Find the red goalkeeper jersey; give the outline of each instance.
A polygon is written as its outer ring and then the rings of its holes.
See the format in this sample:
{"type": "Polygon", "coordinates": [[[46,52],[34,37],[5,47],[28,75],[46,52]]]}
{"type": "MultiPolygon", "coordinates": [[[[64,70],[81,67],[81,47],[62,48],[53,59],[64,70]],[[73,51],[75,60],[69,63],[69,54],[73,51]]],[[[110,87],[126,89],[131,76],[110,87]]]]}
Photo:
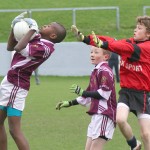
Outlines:
{"type": "MultiPolygon", "coordinates": [[[[125,88],[129,88],[137,90],[148,91],[150,91],[150,41],[136,42],[135,42],[133,38],[128,39],[116,40],[112,38],[103,36],[98,36],[104,43],[102,47],[102,48],[107,49],[120,55],[121,56],[120,65],[120,86],[125,88]]],[[[93,42],[91,34],[89,37],[90,41],[86,44],[95,45],[93,42]]]]}

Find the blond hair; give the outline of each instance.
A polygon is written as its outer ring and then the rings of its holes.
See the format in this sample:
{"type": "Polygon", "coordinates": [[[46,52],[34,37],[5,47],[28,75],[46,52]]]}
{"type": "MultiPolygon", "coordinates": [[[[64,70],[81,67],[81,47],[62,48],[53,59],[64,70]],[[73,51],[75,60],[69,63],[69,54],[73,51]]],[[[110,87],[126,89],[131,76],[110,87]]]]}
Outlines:
{"type": "Polygon", "coordinates": [[[112,54],[112,52],[108,50],[103,49],[103,53],[104,55],[108,55],[108,57],[107,62],[109,60],[112,54]]]}

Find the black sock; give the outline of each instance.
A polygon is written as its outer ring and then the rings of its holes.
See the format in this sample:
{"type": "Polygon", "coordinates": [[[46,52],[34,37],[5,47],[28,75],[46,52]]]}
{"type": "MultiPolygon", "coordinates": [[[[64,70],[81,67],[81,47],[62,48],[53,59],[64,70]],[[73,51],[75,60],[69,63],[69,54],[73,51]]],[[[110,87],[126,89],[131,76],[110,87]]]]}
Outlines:
{"type": "Polygon", "coordinates": [[[132,149],[136,147],[137,146],[137,142],[135,137],[134,136],[129,140],[127,142],[128,144],[132,149]]]}

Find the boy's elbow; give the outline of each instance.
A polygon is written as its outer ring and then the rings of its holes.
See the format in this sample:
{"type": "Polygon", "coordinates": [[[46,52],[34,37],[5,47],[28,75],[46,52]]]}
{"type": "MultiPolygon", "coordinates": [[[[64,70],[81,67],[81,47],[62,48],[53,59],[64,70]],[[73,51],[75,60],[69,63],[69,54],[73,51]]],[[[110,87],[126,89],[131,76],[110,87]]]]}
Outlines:
{"type": "Polygon", "coordinates": [[[13,51],[14,49],[14,47],[11,47],[7,46],[7,51],[13,51]]]}
{"type": "Polygon", "coordinates": [[[15,46],[14,49],[15,51],[20,52],[22,50],[19,46],[15,46]]]}

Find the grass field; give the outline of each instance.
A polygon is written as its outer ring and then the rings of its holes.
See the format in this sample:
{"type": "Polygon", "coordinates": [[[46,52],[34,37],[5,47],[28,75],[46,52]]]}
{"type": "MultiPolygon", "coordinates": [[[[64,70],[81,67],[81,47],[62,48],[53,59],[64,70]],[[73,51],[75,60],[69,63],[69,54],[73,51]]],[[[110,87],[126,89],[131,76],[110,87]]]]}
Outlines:
{"type": "MultiPolygon", "coordinates": [[[[35,82],[34,77],[31,78],[31,89],[27,98],[26,103],[26,107],[22,119],[22,127],[25,134],[29,141],[32,150],[83,150],[85,145],[86,137],[86,133],[87,127],[91,117],[86,114],[87,108],[80,106],[76,106],[69,108],[63,109],[59,111],[56,111],[55,108],[56,103],[61,100],[71,100],[77,97],[75,94],[70,93],[69,88],[74,82],[80,85],[85,89],[88,84],[89,80],[89,76],[79,77],[58,77],[50,76],[48,77],[40,77],[41,85],[36,85],[35,82]]],[[[113,140],[109,142],[106,146],[105,150],[128,150],[128,147],[117,126],[114,136],[113,140]]],[[[139,139],[139,130],[138,130],[136,118],[131,114],[129,120],[133,128],[135,134],[139,139]]],[[[9,150],[15,150],[17,149],[12,139],[8,132],[9,138],[8,140],[9,144],[9,150]]],[[[119,84],[116,84],[117,93],[120,88],[119,84]]],[[[7,127],[7,121],[6,124],[7,127]]]]}
{"type": "MultiPolygon", "coordinates": [[[[69,88],[71,84],[75,83],[79,84],[85,89],[87,85],[90,77],[57,77],[51,76],[49,77],[40,77],[41,84],[37,86],[34,81],[34,77],[31,78],[31,89],[27,98],[26,103],[26,107],[22,119],[22,127],[25,134],[30,144],[32,150],[83,150],[85,144],[86,138],[86,134],[87,126],[91,118],[84,112],[88,109],[80,106],[78,106],[66,109],[62,109],[61,111],[56,111],[55,108],[56,103],[61,100],[71,100],[77,97],[69,92],[69,88]]],[[[87,11],[77,11],[77,25],[81,31],[85,34],[89,34],[93,30],[98,34],[111,36],[118,39],[122,38],[126,38],[132,36],[135,23],[135,18],[140,15],[143,15],[143,6],[149,6],[149,0],[107,0],[109,1],[103,0],[71,0],[73,1],[65,0],[44,0],[40,1],[32,0],[4,0],[0,0],[0,9],[20,9],[43,8],[59,8],[82,7],[112,6],[118,6],[120,9],[120,31],[116,31],[116,19],[115,12],[111,10],[87,11]]],[[[39,26],[46,24],[52,21],[56,21],[62,23],[66,27],[67,31],[67,36],[65,41],[76,41],[76,40],[70,31],[70,27],[72,24],[72,11],[65,11],[63,12],[37,12],[33,13],[32,17],[37,20],[39,26]]],[[[10,26],[12,19],[19,14],[14,12],[12,13],[0,13],[0,42],[7,42],[7,38],[10,31],[10,26]]],[[[127,150],[129,149],[117,126],[114,136],[113,140],[109,142],[105,149],[106,150],[127,150]]],[[[140,139],[139,134],[139,128],[136,119],[134,115],[130,114],[129,119],[134,132],[136,136],[140,139]]],[[[17,150],[13,140],[8,133],[8,150],[17,150]]],[[[116,84],[117,93],[119,89],[119,84],[116,84]]],[[[150,10],[148,10],[146,14],[150,15],[150,10]]],[[[6,124],[7,127],[7,121],[6,124]]]]}

